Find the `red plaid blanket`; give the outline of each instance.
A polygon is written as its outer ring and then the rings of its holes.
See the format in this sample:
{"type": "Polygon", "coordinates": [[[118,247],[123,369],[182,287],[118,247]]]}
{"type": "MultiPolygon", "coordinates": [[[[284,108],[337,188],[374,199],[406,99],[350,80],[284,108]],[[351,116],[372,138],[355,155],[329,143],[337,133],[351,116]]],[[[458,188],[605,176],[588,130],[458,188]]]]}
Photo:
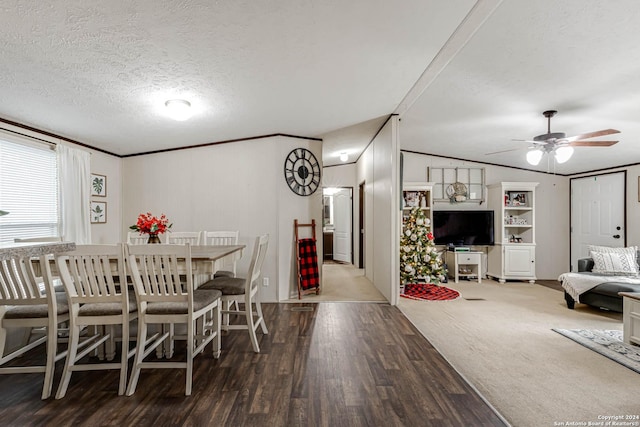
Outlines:
{"type": "Polygon", "coordinates": [[[317,256],[316,243],[314,239],[310,238],[298,240],[299,260],[299,265],[300,285],[303,290],[318,288],[320,284],[319,279],[319,272],[317,256]]]}

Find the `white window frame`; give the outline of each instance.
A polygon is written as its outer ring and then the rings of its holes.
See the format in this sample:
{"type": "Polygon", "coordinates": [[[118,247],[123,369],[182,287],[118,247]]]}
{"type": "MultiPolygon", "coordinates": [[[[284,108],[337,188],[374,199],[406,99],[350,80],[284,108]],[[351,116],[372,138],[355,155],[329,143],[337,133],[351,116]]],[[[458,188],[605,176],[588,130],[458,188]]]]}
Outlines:
{"type": "Polygon", "coordinates": [[[60,228],[60,215],[58,191],[57,165],[55,149],[55,145],[12,134],[5,131],[0,131],[0,210],[7,211],[8,215],[0,216],[0,244],[8,244],[19,238],[58,237],[60,228]]]}

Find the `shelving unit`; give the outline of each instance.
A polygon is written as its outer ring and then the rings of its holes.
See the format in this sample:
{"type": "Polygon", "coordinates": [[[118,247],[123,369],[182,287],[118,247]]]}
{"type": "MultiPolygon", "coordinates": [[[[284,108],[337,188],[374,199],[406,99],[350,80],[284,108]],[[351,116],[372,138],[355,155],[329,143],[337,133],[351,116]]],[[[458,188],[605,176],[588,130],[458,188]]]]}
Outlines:
{"type": "Polygon", "coordinates": [[[507,280],[528,280],[532,283],[536,280],[535,269],[535,190],[539,183],[533,182],[502,182],[488,186],[488,207],[494,211],[495,246],[489,247],[488,258],[488,268],[487,275],[496,279],[502,284],[507,280]]]}
{"type": "Polygon", "coordinates": [[[409,214],[412,208],[418,206],[424,211],[425,215],[430,221],[430,230],[433,217],[433,193],[432,189],[433,184],[429,182],[404,182],[402,189],[402,220],[404,220],[409,214]]]}

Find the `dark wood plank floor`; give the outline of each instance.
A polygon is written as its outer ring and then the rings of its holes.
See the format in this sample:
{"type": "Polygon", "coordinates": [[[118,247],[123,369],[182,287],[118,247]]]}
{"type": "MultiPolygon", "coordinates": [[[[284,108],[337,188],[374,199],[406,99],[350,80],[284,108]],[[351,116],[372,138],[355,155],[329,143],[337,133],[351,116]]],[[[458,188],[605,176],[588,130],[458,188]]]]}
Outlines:
{"type": "MultiPolygon", "coordinates": [[[[117,396],[117,371],[74,372],[65,399],[41,401],[42,374],[0,375],[0,424],[20,426],[31,425],[64,426],[70,425],[205,426],[498,426],[505,425],[403,315],[397,308],[386,304],[340,303],[303,304],[265,304],[264,309],[270,335],[260,337],[262,353],[253,354],[247,332],[234,330],[223,337],[223,354],[218,361],[209,354],[199,355],[194,362],[194,383],[192,396],[184,397],[184,370],[143,370],[134,397],[117,396]]],[[[61,373],[59,361],[54,388],[61,373]]],[[[34,359],[41,355],[25,356],[34,359]]]]}

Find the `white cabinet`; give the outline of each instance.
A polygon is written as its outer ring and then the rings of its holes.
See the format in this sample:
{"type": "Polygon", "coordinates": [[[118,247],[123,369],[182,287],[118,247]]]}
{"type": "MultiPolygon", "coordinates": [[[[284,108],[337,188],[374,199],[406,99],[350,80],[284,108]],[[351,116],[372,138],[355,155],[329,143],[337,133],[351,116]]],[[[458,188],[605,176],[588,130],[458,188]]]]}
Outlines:
{"type": "Polygon", "coordinates": [[[495,246],[489,248],[487,275],[496,279],[503,283],[507,280],[528,280],[533,283],[536,279],[535,268],[535,252],[536,248],[535,233],[535,190],[538,184],[534,182],[502,182],[488,186],[488,207],[494,211],[495,246]]]}
{"type": "Polygon", "coordinates": [[[470,252],[462,251],[464,252],[446,251],[446,261],[448,266],[449,276],[454,278],[456,284],[458,283],[460,278],[475,277],[478,283],[481,283],[482,268],[481,270],[482,260],[482,252],[470,252]]]}

